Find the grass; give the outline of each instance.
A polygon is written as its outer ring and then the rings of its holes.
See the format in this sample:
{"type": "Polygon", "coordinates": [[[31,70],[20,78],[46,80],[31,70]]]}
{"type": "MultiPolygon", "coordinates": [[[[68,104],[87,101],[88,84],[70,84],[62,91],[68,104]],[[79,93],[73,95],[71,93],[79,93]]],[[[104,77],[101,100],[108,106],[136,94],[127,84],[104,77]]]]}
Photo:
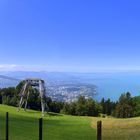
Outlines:
{"type": "Polygon", "coordinates": [[[97,125],[95,125],[98,120],[101,120],[103,124],[103,128],[102,130],[103,136],[103,140],[140,140],[140,117],[136,117],[138,118],[123,119],[107,118],[92,118],[93,121],[92,126],[95,130],[96,126],[97,125]]]}
{"type": "MultiPolygon", "coordinates": [[[[91,124],[92,120],[91,118],[87,117],[78,117],[55,114],[54,114],[53,113],[44,118],[43,123],[43,139],[46,140],[96,140],[96,129],[92,128],[91,124]]],[[[9,130],[10,140],[38,140],[38,118],[42,117],[41,116],[41,113],[36,111],[31,110],[27,110],[25,113],[23,110],[19,112],[18,113],[16,108],[2,105],[0,105],[0,140],[5,140],[5,112],[9,112],[9,130]]]]}
{"type": "MultiPolygon", "coordinates": [[[[140,140],[140,117],[136,118],[126,119],[104,118],[90,117],[77,117],[58,114],[51,113],[46,117],[44,118],[43,125],[43,139],[46,140],[96,140],[96,125],[98,120],[101,120],[103,124],[103,140],[140,140]]],[[[38,140],[38,120],[41,116],[41,112],[34,111],[32,110],[27,110],[25,113],[22,109],[20,112],[17,112],[16,108],[2,105],[0,105],[0,140],[5,140],[5,112],[9,112],[9,123],[10,131],[10,140],[38,140]]]]}

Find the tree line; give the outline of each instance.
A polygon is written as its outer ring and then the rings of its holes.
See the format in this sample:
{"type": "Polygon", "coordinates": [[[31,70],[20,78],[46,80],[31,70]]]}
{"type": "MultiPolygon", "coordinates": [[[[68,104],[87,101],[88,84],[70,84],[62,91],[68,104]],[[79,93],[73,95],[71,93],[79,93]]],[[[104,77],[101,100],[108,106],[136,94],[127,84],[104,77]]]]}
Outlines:
{"type": "MultiPolygon", "coordinates": [[[[119,118],[128,118],[133,117],[140,116],[140,96],[132,97],[130,93],[128,92],[123,94],[122,94],[118,100],[118,101],[115,102],[110,100],[110,99],[105,100],[104,98],[99,102],[91,98],[87,98],[83,96],[79,96],[79,97],[76,101],[67,103],[67,102],[54,101],[49,97],[44,97],[45,99],[46,107],[46,111],[49,112],[61,113],[63,114],[81,116],[103,116],[101,117],[111,116],[119,118]]],[[[20,95],[19,94],[21,89],[22,83],[20,83],[17,87],[13,87],[5,88],[0,89],[0,104],[3,104],[17,107],[20,99],[20,95]]],[[[31,88],[30,91],[30,95],[28,101],[28,105],[27,107],[28,109],[39,110],[41,109],[41,105],[39,95],[39,93],[37,89],[31,88]]]]}

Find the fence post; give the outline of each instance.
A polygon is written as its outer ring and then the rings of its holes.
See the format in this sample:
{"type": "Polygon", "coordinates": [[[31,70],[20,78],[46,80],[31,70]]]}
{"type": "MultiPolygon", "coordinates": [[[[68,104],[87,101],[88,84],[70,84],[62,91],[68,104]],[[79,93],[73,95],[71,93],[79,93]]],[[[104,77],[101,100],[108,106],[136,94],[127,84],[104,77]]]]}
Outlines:
{"type": "Polygon", "coordinates": [[[40,118],[39,121],[39,140],[42,140],[42,118],[40,118]]]}
{"type": "Polygon", "coordinates": [[[97,140],[102,140],[102,123],[103,122],[99,121],[97,123],[97,140]]]}
{"type": "Polygon", "coordinates": [[[6,140],[9,140],[9,114],[10,113],[6,112],[6,140]]]}

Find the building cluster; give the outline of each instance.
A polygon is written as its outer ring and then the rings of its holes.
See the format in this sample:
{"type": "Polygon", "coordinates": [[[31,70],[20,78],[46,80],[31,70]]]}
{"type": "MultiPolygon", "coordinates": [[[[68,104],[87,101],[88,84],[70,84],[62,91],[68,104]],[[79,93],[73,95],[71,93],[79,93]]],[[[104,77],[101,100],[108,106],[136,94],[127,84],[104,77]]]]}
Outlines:
{"type": "Polygon", "coordinates": [[[77,100],[80,95],[81,97],[81,95],[86,97],[87,98],[93,98],[94,96],[97,92],[97,90],[95,86],[91,85],[81,85],[83,84],[79,85],[81,84],[77,85],[73,85],[69,84],[70,85],[58,85],[48,86],[46,92],[47,96],[51,97],[54,100],[60,101],[71,102],[76,100],[76,98],[77,100]]]}

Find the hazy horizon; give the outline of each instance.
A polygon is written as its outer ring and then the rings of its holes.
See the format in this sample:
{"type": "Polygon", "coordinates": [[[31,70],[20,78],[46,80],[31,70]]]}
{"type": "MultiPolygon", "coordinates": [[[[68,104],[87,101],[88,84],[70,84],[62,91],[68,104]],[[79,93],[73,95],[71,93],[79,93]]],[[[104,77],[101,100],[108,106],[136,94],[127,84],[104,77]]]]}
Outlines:
{"type": "MultiPolygon", "coordinates": [[[[15,71],[17,72],[0,72],[0,76],[2,75],[9,76],[9,77],[23,80],[27,78],[33,78],[31,77],[41,78],[52,85],[53,86],[58,85],[62,85],[71,84],[76,86],[77,84],[80,85],[84,84],[86,85],[88,84],[92,86],[92,85],[97,87],[98,94],[94,97],[95,99],[100,100],[104,97],[105,99],[109,98],[112,100],[116,101],[122,93],[129,92],[133,95],[131,96],[138,96],[140,92],[139,80],[140,78],[140,72],[131,72],[125,73],[127,72],[119,73],[80,73],[56,72],[42,72],[24,71],[20,72],[15,71]]],[[[13,86],[13,81],[9,81],[9,86],[13,86]]],[[[3,79],[2,77],[1,81],[3,79]]]]}

